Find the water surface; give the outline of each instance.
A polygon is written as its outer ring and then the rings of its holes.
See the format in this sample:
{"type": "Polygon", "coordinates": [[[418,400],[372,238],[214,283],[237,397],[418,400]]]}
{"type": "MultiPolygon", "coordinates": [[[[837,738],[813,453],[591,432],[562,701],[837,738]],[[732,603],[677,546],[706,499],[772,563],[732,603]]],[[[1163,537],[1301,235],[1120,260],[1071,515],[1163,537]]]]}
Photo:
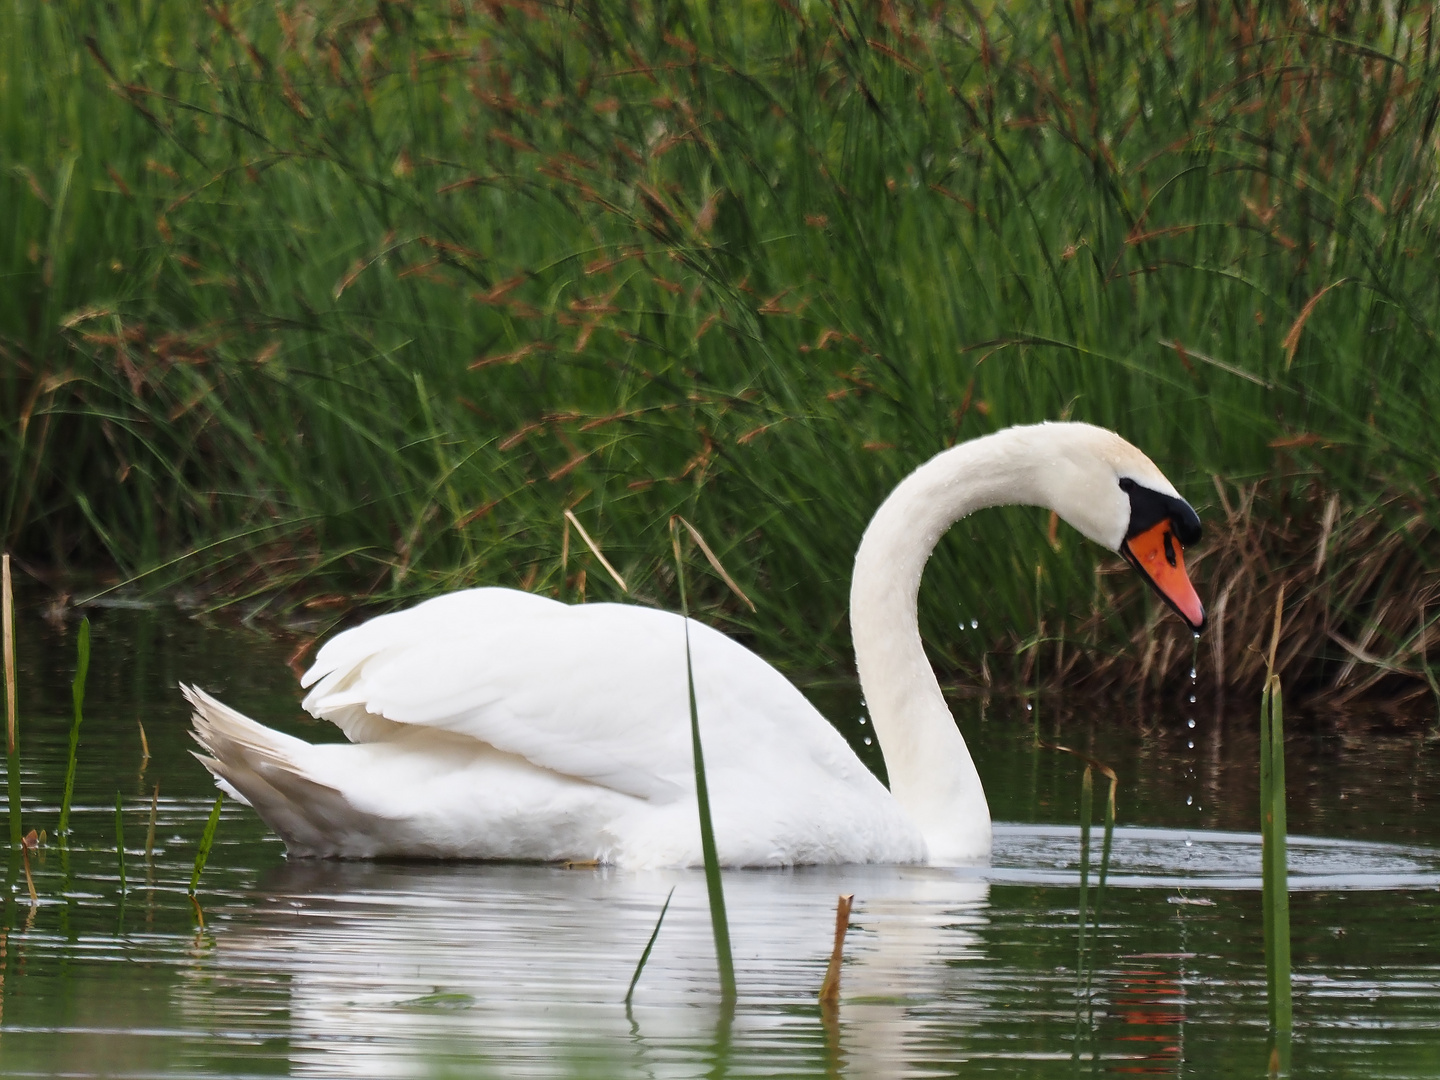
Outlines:
{"type": "MultiPolygon", "coordinates": [[[[193,679],[245,712],[311,739],[330,735],[300,717],[289,642],[158,611],[96,611],[94,649],[71,851],[42,850],[32,866],[39,902],[32,908],[19,864],[8,867],[0,1010],[0,1074],[8,1076],[1053,1076],[1130,1073],[1201,1077],[1262,1075],[1270,1046],[1265,1023],[1252,717],[1218,717],[1184,700],[1146,703],[1142,721],[1114,714],[1066,714],[1057,702],[955,701],[998,821],[996,856],[988,868],[842,867],[726,874],[741,1000],[732,1018],[719,1007],[701,875],[512,865],[294,863],[249,809],[228,803],[199,893],[206,924],[200,929],[185,890],[214,789],[188,753],[187,713],[174,684],[193,679]],[[1079,767],[1073,757],[1036,747],[1037,740],[1075,746],[1113,765],[1121,778],[1114,862],[1083,963],[1078,949],[1079,767]],[[826,1023],[814,1001],[831,945],[836,894],[856,894],[837,1023],[826,1023]],[[672,887],[675,898],[628,1013],[622,1001],[637,958],[672,887]],[[113,809],[117,791],[124,797],[127,889],[121,901],[113,809]],[[153,855],[144,854],[151,800],[159,785],[153,855]],[[152,756],[141,758],[141,722],[152,756]]],[[[1292,871],[1296,1006],[1295,1075],[1325,1077],[1440,1076],[1440,770],[1433,741],[1355,718],[1320,721],[1288,744],[1293,832],[1292,871]]],[[[22,731],[27,824],[54,830],[68,727],[74,632],[21,617],[22,731]]],[[[814,693],[863,755],[874,755],[853,689],[814,693]]]]}

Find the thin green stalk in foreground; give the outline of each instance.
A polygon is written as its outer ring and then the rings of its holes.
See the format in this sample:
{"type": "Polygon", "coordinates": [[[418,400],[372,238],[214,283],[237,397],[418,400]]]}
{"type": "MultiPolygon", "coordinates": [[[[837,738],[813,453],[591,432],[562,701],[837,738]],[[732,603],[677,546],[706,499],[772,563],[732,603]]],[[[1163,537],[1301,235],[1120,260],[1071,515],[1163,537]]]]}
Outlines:
{"type": "Polygon", "coordinates": [[[637,965],[629,985],[624,1001],[628,1009],[631,1003],[636,986],[650,955],[656,940],[674,892],[673,885],[662,907],[651,935],[639,958],[637,965]]]}
{"type": "Polygon", "coordinates": [[[115,824],[117,848],[117,855],[122,903],[126,888],[125,851],[123,824],[123,802],[121,793],[117,791],[115,810],[115,824]]]}
{"type": "Polygon", "coordinates": [[[90,654],[90,624],[86,617],[81,623],[77,635],[77,669],[72,685],[73,720],[69,736],[68,757],[61,808],[57,832],[63,841],[68,832],[68,822],[72,801],[77,762],[77,755],[80,729],[83,717],[82,711],[90,654]]]}
{"type": "Polygon", "coordinates": [[[193,898],[195,894],[213,844],[214,837],[217,829],[223,802],[223,796],[217,796],[200,841],[188,890],[188,894],[193,898]]]}
{"type": "Polygon", "coordinates": [[[712,821],[699,727],[689,632],[688,604],[680,546],[677,519],[671,519],[671,533],[682,612],[684,621],[688,696],[697,800],[704,866],[723,1003],[732,1007],[737,997],[733,961],[724,898],[712,821]]]}
{"type": "Polygon", "coordinates": [[[1289,1032],[1292,1027],[1292,999],[1287,857],[1282,695],[1278,676],[1273,674],[1268,679],[1261,705],[1261,791],[1263,883],[1262,887],[1269,1022],[1274,1032],[1289,1032]]]}
{"type": "Polygon", "coordinates": [[[1274,670],[1282,620],[1284,590],[1282,586],[1277,596],[1272,636],[1267,661],[1267,678],[1261,704],[1260,727],[1260,774],[1262,849],[1262,897],[1269,1022],[1272,1033],[1288,1035],[1292,1028],[1291,961],[1287,871],[1283,709],[1280,679],[1274,670]]]}
{"type": "Polygon", "coordinates": [[[10,840],[13,849],[18,849],[22,842],[21,796],[16,689],[16,670],[14,648],[13,596],[9,553],[0,558],[0,602],[0,622],[3,626],[3,643],[7,730],[7,778],[10,840]]]}

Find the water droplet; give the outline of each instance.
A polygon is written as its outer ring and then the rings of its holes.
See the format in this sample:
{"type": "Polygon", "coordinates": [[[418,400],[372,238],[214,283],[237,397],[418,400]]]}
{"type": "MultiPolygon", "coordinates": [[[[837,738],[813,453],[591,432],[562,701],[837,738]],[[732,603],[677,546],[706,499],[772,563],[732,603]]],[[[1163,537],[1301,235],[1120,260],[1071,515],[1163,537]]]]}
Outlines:
{"type": "Polygon", "coordinates": [[[1188,806],[1193,804],[1193,796],[1187,796],[1186,801],[1186,805],[1188,806]]]}
{"type": "Polygon", "coordinates": [[[1027,703],[1025,707],[1027,711],[1032,711],[1033,707],[1030,703],[1027,703]]]}
{"type": "Polygon", "coordinates": [[[1189,749],[1193,749],[1195,745],[1193,739],[1187,742],[1187,746],[1189,749]]]}
{"type": "Polygon", "coordinates": [[[871,737],[867,736],[863,739],[864,745],[868,746],[872,745],[873,741],[871,737]]]}
{"type": "Polygon", "coordinates": [[[1201,634],[1197,631],[1193,631],[1193,637],[1194,641],[1198,642],[1201,634]]]}
{"type": "Polygon", "coordinates": [[[1189,675],[1192,680],[1196,679],[1197,675],[1197,671],[1195,667],[1191,667],[1189,675]]]}
{"type": "Polygon", "coordinates": [[[978,619],[971,619],[971,629],[978,629],[978,619]]]}
{"type": "Polygon", "coordinates": [[[1196,701],[1196,695],[1192,694],[1189,697],[1189,703],[1194,704],[1196,701]]]}
{"type": "Polygon", "coordinates": [[[1195,720],[1192,718],[1187,721],[1187,727],[1191,729],[1195,728],[1196,724],[1195,720]]]}
{"type": "Polygon", "coordinates": [[[868,723],[866,716],[860,716],[857,722],[861,725],[864,725],[868,723]]]}
{"type": "Polygon", "coordinates": [[[1187,848],[1192,846],[1192,841],[1187,838],[1185,842],[1185,845],[1187,848]]]}

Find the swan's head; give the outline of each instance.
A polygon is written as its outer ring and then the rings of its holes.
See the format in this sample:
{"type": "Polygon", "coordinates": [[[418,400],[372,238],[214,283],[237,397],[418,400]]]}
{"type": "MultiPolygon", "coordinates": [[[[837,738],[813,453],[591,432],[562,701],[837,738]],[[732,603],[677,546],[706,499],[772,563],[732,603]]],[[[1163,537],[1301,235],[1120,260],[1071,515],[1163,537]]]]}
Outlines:
{"type": "Polygon", "coordinates": [[[1145,454],[1113,432],[1084,423],[1037,425],[1033,430],[1052,448],[1043,482],[1050,507],[1081,533],[1121,555],[1192,629],[1199,633],[1205,622],[1204,608],[1184,568],[1183,548],[1200,540],[1202,528],[1198,515],[1145,454]]]}

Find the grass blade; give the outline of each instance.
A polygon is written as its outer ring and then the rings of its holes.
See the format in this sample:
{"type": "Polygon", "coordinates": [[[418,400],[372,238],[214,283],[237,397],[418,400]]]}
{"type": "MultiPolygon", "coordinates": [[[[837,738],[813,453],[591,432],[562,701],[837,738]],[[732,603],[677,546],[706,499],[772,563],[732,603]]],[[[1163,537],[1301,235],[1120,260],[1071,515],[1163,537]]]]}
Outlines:
{"type": "Polygon", "coordinates": [[[673,885],[663,905],[651,934],[640,956],[625,997],[624,1001],[628,1009],[631,1003],[636,986],[650,955],[663,923],[670,902],[673,897],[674,889],[673,885]]]}
{"type": "Polygon", "coordinates": [[[0,609],[0,620],[3,624],[3,643],[7,730],[7,779],[10,839],[13,848],[22,844],[21,816],[20,764],[19,757],[14,638],[13,595],[9,553],[0,556],[0,609]]]}
{"type": "Polygon", "coordinates": [[[623,592],[629,592],[626,582],[611,564],[571,510],[567,508],[564,512],[565,520],[574,527],[582,539],[623,592]]]}
{"type": "Polygon", "coordinates": [[[115,826],[117,850],[117,860],[120,884],[120,892],[122,900],[126,890],[125,847],[123,825],[123,801],[121,793],[117,791],[115,807],[115,826]]]}
{"type": "Polygon", "coordinates": [[[200,841],[188,890],[189,896],[194,899],[201,875],[208,860],[219,821],[224,796],[217,796],[200,841]]]}
{"type": "Polygon", "coordinates": [[[748,606],[754,613],[757,609],[753,602],[729,573],[697,529],[683,517],[678,517],[679,522],[683,524],[711,565],[734,594],[748,606]]]}
{"type": "Polygon", "coordinates": [[[57,831],[62,839],[68,834],[68,823],[73,795],[80,730],[83,718],[83,706],[90,655],[90,626],[88,618],[83,618],[77,634],[77,666],[72,685],[73,718],[69,736],[67,764],[59,822],[57,831]]]}
{"type": "Polygon", "coordinates": [[[1286,798],[1284,759],[1284,733],[1282,696],[1279,677],[1272,675],[1267,689],[1269,701],[1270,773],[1269,804],[1266,811],[1269,826],[1268,841],[1263,853],[1268,873],[1269,895],[1265,897],[1268,924],[1273,936],[1270,965],[1272,994],[1271,1025],[1276,1032],[1288,1032],[1292,1029],[1293,1011],[1291,976],[1291,949],[1288,892],[1286,798]]]}
{"type": "Polygon", "coordinates": [[[1277,593],[1271,641],[1267,658],[1267,676],[1261,704],[1260,733],[1260,782],[1262,849],[1262,899],[1265,948],[1268,1017],[1271,1031],[1282,1036],[1292,1030],[1293,1015],[1286,837],[1287,829],[1284,760],[1284,733],[1281,682],[1274,668],[1282,624],[1284,586],[1277,593]]]}
{"type": "Polygon", "coordinates": [[[697,800],[705,874],[721,989],[722,1001],[732,1007],[737,997],[732,953],[722,884],[712,821],[699,727],[689,632],[688,600],[685,585],[683,561],[681,557],[677,519],[671,518],[671,537],[684,622],[688,697],[697,800]]]}

